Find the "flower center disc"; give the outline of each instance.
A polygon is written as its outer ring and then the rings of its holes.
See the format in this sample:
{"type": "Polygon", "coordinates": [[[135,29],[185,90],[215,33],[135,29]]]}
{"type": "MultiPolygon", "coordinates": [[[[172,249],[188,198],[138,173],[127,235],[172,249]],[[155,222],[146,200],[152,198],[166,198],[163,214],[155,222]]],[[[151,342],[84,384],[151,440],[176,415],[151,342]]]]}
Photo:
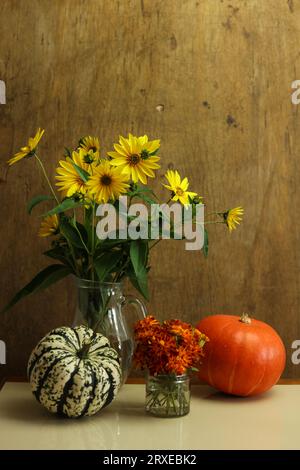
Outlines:
{"type": "Polygon", "coordinates": [[[182,196],[184,193],[184,191],[179,187],[176,188],[176,193],[178,196],[182,196]]]}
{"type": "Polygon", "coordinates": [[[130,156],[129,159],[131,164],[133,165],[137,165],[139,162],[141,158],[138,154],[134,154],[130,156]]]}
{"type": "Polygon", "coordinates": [[[101,178],[101,183],[106,186],[109,186],[111,184],[112,180],[110,176],[108,175],[103,175],[101,178]]]}

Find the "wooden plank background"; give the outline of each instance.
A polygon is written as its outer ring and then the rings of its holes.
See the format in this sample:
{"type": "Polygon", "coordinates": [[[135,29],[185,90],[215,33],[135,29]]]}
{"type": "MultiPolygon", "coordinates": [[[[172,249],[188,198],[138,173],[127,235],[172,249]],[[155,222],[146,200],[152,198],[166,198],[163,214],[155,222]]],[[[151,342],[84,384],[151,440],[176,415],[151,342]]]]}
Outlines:
{"type": "MultiPolygon", "coordinates": [[[[48,242],[37,239],[38,218],[26,214],[26,200],[47,189],[33,161],[24,161],[8,170],[5,162],[40,125],[47,130],[40,149],[48,171],[53,174],[64,145],[74,145],[79,137],[86,134],[99,135],[105,152],[121,133],[149,134],[152,138],[162,138],[160,176],[169,168],[176,167],[191,179],[191,187],[205,197],[208,210],[223,209],[237,205],[245,206],[245,219],[239,230],[230,235],[223,226],[210,227],[210,256],[206,261],[200,252],[185,252],[183,243],[166,241],[157,246],[152,258],[150,311],[162,318],[178,316],[194,323],[207,314],[224,312],[235,314],[246,311],[274,326],[285,340],[288,356],[285,377],[299,377],[299,367],[291,364],[291,342],[300,337],[299,324],[300,296],[299,211],[300,201],[299,182],[300,141],[298,107],[292,104],[290,98],[292,81],[300,78],[300,0],[1,0],[0,37],[0,79],[6,82],[8,104],[0,106],[0,172],[1,226],[0,260],[1,306],[45,264],[42,254],[48,242]]],[[[0,318],[0,338],[7,343],[7,366],[0,366],[0,375],[24,375],[28,355],[39,338],[54,326],[71,323],[74,311],[75,292],[71,281],[67,280],[48,290],[24,301],[0,318]]]]}

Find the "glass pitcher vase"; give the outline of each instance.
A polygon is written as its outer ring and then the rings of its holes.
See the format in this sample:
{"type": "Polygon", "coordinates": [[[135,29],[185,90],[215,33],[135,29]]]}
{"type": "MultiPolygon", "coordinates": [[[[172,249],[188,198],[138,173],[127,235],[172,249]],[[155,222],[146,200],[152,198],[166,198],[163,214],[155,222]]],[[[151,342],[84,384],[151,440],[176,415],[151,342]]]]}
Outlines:
{"type": "Polygon", "coordinates": [[[125,314],[125,308],[132,305],[138,313],[138,319],[144,318],[147,314],[146,307],[142,301],[130,295],[123,296],[123,287],[122,283],[103,283],[96,281],[75,278],[78,294],[76,312],[73,326],[83,324],[106,336],[109,340],[111,345],[119,354],[122,373],[122,384],[126,381],[131,368],[134,349],[134,344],[133,329],[128,320],[125,314]]]}

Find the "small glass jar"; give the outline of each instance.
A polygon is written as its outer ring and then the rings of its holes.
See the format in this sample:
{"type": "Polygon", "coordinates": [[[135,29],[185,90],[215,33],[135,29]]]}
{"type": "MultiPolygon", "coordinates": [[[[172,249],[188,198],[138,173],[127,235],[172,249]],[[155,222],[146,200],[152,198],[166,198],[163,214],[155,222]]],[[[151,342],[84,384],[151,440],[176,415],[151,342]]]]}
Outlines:
{"type": "Polygon", "coordinates": [[[153,415],[161,417],[179,417],[188,414],[190,409],[190,379],[188,375],[174,375],[171,374],[167,375],[148,376],[146,382],[146,411],[153,415]]]}

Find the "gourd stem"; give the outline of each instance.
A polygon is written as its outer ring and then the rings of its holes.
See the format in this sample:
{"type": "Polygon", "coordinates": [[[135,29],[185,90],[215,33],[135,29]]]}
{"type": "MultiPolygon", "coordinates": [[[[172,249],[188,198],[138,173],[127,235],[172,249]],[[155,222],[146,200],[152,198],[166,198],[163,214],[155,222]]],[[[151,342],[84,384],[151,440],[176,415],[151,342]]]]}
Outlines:
{"type": "Polygon", "coordinates": [[[250,314],[244,313],[243,312],[239,320],[239,321],[246,324],[251,324],[251,319],[249,315],[250,314]]]}
{"type": "Polygon", "coordinates": [[[79,358],[81,359],[85,359],[87,356],[89,350],[92,344],[92,341],[91,341],[88,343],[84,344],[84,345],[78,353],[79,358]]]}

